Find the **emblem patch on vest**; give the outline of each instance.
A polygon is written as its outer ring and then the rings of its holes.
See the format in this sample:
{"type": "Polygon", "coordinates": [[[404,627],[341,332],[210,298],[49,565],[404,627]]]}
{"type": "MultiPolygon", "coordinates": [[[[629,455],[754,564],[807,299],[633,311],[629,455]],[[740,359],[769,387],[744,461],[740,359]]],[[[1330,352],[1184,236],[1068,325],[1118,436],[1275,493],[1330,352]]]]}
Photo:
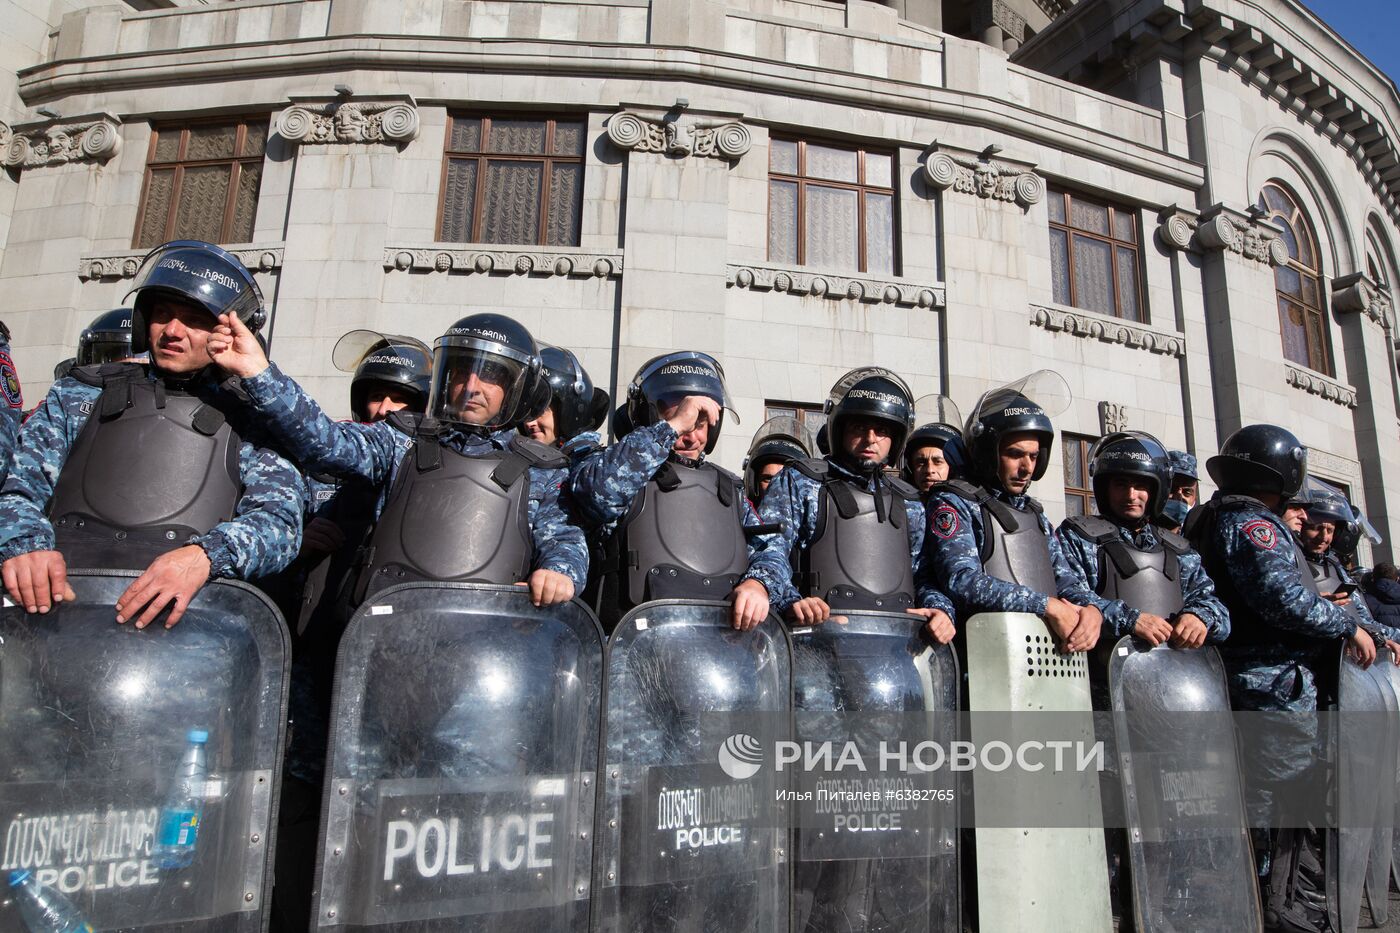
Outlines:
{"type": "Polygon", "coordinates": [[[1243,526],[1242,531],[1247,538],[1259,548],[1267,550],[1274,550],[1277,544],[1277,539],[1274,525],[1264,520],[1253,520],[1243,526]]]}
{"type": "Polygon", "coordinates": [[[9,354],[4,352],[0,352],[0,392],[3,396],[6,405],[13,409],[23,409],[22,391],[17,371],[9,354]]]}
{"type": "Polygon", "coordinates": [[[942,539],[949,539],[960,530],[960,520],[956,509],[949,505],[942,505],[935,511],[932,522],[932,527],[935,534],[942,539]]]}

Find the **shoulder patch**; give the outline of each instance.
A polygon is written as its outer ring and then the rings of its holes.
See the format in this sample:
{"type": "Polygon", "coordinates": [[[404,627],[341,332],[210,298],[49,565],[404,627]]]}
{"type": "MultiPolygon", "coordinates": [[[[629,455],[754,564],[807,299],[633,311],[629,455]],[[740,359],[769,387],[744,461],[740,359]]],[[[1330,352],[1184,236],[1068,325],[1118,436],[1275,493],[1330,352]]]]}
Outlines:
{"type": "Polygon", "coordinates": [[[1245,537],[1261,549],[1272,550],[1277,546],[1277,535],[1274,526],[1266,520],[1256,519],[1245,524],[1241,530],[1245,537]]]}
{"type": "Polygon", "coordinates": [[[14,409],[23,409],[22,389],[15,366],[8,352],[0,351],[0,392],[7,407],[14,409]]]}
{"type": "Polygon", "coordinates": [[[935,535],[942,539],[949,539],[959,532],[961,526],[959,514],[953,506],[946,504],[941,504],[935,511],[931,519],[931,526],[935,535]]]}

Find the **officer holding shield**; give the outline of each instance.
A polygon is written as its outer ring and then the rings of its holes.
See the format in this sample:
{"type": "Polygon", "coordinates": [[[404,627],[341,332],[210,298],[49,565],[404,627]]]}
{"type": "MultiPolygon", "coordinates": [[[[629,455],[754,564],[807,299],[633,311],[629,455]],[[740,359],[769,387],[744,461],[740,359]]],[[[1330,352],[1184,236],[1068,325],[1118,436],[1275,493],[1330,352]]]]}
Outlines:
{"type": "Polygon", "coordinates": [[[243,398],[210,363],[207,346],[220,314],[237,319],[249,340],[266,318],[259,287],[239,260],[215,245],[194,241],[175,241],[156,248],[144,259],[133,284],[132,351],[150,353],[151,363],[112,363],[75,370],[73,376],[58,380],[23,429],[0,500],[0,554],[6,591],[29,612],[47,612],[54,602],[71,597],[66,567],[120,567],[145,570],[116,602],[117,620],[143,627],[169,606],[168,626],[176,624],[197,591],[211,578],[257,579],[285,568],[300,548],[304,486],[293,467],[260,441],[265,437],[243,398]]]}

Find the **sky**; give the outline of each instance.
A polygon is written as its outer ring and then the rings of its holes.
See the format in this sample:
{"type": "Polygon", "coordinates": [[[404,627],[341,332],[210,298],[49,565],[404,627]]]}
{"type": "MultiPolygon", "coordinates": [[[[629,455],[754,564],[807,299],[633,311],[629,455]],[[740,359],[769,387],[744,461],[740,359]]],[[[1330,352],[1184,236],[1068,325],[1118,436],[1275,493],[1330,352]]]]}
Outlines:
{"type": "Polygon", "coordinates": [[[1395,82],[1400,83],[1400,44],[1396,41],[1400,34],[1400,0],[1301,0],[1305,5],[1395,82]]]}

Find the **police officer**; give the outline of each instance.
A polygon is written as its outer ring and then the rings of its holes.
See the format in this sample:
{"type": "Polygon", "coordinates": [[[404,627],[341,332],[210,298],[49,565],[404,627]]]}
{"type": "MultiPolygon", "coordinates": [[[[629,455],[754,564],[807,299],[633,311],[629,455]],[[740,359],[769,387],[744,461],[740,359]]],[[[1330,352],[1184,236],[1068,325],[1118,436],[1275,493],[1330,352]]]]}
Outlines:
{"type": "Polygon", "coordinates": [[[257,412],[305,469],[365,480],[380,490],[378,520],[355,584],[354,604],[392,584],[420,580],[525,584],[538,607],[566,602],[583,586],[587,572],[587,553],[582,531],[570,521],[559,498],[566,462],[557,451],[522,437],[513,428],[529,414],[543,383],[535,340],[521,324],[503,315],[486,313],[459,319],[435,344],[427,418],[403,417],[402,411],[373,424],[334,422],[301,388],[271,363],[241,321],[226,317],[211,343],[213,357],[242,380],[257,412]],[[451,520],[453,515],[472,515],[470,530],[451,520]]]}
{"type": "Polygon", "coordinates": [[[1171,489],[1166,498],[1184,503],[1188,509],[1192,508],[1198,503],[1199,481],[1197,459],[1194,455],[1180,450],[1170,450],[1169,455],[1171,466],[1171,489]]]}
{"type": "Polygon", "coordinates": [[[194,241],[174,241],[149,252],[138,271],[133,288],[132,351],[150,353],[150,364],[114,363],[80,369],[56,383],[24,427],[0,501],[0,553],[6,590],[29,612],[46,612],[54,602],[72,596],[66,580],[66,566],[143,568],[144,572],[116,601],[116,620],[144,627],[169,605],[167,627],[177,622],[200,587],[211,577],[256,579],[284,568],[298,551],[302,529],[303,483],[292,465],[258,442],[263,436],[240,395],[211,364],[207,348],[219,314],[233,316],[248,334],[266,319],[259,287],[240,261],[215,245],[194,241]]]}
{"type": "Polygon", "coordinates": [[[1384,643],[1395,641],[1400,634],[1375,620],[1363,598],[1354,597],[1356,584],[1333,549],[1336,530],[1354,523],[1353,508],[1338,491],[1321,486],[1309,497],[1298,538],[1312,575],[1322,596],[1347,610],[1357,623],[1384,643]]]}
{"type": "Polygon", "coordinates": [[[732,593],[732,624],[742,630],[754,628],[768,616],[768,598],[762,590],[733,589],[748,567],[749,550],[745,528],[759,524],[739,478],[706,458],[718,441],[725,408],[732,411],[721,366],[711,355],[694,351],[677,351],[653,358],[643,365],[629,385],[625,402],[614,415],[614,434],[620,439],[608,448],[595,450],[574,464],[570,483],[581,515],[592,525],[599,558],[595,600],[601,622],[610,631],[631,607],[654,599],[675,598],[716,599],[732,593]]]}
{"type": "Polygon", "coordinates": [[[1072,653],[1091,650],[1097,642],[1102,624],[1099,599],[1066,562],[1062,548],[1040,504],[1029,495],[1029,485],[1047,472],[1055,429],[1045,409],[1025,393],[1029,384],[1051,379],[1037,376],[987,392],[969,418],[964,433],[969,479],[948,481],[933,490],[928,504],[931,532],[926,563],[935,587],[950,596],[962,619],[983,612],[1023,612],[1038,615],[1061,646],[1072,653]]]}
{"type": "Polygon", "coordinates": [[[955,477],[951,475],[951,466],[945,453],[948,443],[960,436],[961,430],[954,425],[942,423],[929,423],[917,427],[910,435],[904,446],[901,473],[904,480],[915,487],[925,497],[934,486],[955,477]]]}
{"type": "MultiPolygon", "coordinates": [[[[1279,513],[1301,490],[1306,472],[1306,451],[1293,434],[1278,426],[1255,423],[1232,433],[1206,467],[1219,492],[1188,521],[1187,536],[1201,553],[1205,567],[1231,615],[1232,634],[1219,648],[1227,671],[1232,704],[1236,710],[1311,713],[1318,710],[1318,682],[1330,683],[1326,668],[1335,666],[1335,647],[1343,640],[1361,667],[1369,666],[1376,658],[1376,644],[1346,610],[1321,596],[1303,554],[1279,513]]],[[[1295,716],[1269,730],[1241,730],[1242,760],[1251,763],[1255,779],[1246,782],[1246,807],[1252,827],[1277,825],[1276,803],[1280,790],[1308,776],[1318,754],[1316,718],[1295,716]]],[[[1277,840],[1256,829],[1252,838],[1269,923],[1285,929],[1318,929],[1319,918],[1308,915],[1303,903],[1270,896],[1281,893],[1285,878],[1270,886],[1277,840]]]]}
{"type": "Polygon", "coordinates": [[[816,451],[815,442],[808,430],[794,417],[784,415],[770,418],[756,431],[742,467],[745,491],[756,510],[774,478],[792,461],[812,457],[816,451]]]}
{"type": "Polygon", "coordinates": [[[609,393],[595,385],[575,354],[570,350],[550,345],[541,345],[540,351],[542,370],[548,384],[550,395],[548,406],[536,417],[525,421],[520,428],[520,433],[540,443],[562,449],[569,453],[591,451],[602,443],[596,432],[606,417],[610,403],[609,393]]]}
{"type": "Polygon", "coordinates": [[[922,562],[925,514],[916,489],[901,480],[885,474],[884,469],[901,449],[912,426],[913,398],[905,381],[895,373],[879,367],[863,367],[847,373],[832,387],[824,406],[830,451],[825,458],[795,460],[775,479],[760,507],[760,519],[766,524],[780,525],[782,531],[760,538],[740,589],[764,590],[774,608],[799,625],[819,624],[841,610],[909,611],[926,619],[929,638],[944,645],[953,639],[952,604],[941,592],[923,583],[922,562]],[[797,553],[799,566],[796,587],[789,554],[797,553]]]}
{"type": "Polygon", "coordinates": [[[3,483],[8,471],[10,459],[13,453],[23,413],[23,401],[21,384],[10,351],[10,331],[4,323],[0,321],[0,484],[3,483]]]}

